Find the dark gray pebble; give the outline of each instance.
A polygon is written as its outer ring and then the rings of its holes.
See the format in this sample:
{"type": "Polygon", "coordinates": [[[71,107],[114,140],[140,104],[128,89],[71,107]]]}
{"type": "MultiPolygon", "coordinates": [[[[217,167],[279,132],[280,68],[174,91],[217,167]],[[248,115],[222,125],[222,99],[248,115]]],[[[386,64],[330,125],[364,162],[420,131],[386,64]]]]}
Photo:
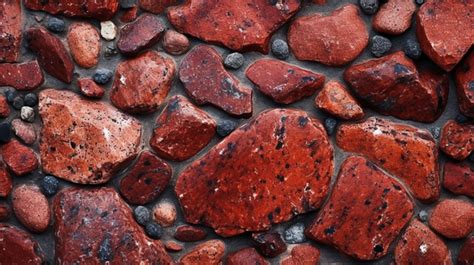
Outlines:
{"type": "Polygon", "coordinates": [[[372,54],[376,57],[380,57],[384,55],[391,49],[392,45],[391,41],[387,38],[379,35],[377,35],[372,38],[371,47],[370,49],[372,54]]]}

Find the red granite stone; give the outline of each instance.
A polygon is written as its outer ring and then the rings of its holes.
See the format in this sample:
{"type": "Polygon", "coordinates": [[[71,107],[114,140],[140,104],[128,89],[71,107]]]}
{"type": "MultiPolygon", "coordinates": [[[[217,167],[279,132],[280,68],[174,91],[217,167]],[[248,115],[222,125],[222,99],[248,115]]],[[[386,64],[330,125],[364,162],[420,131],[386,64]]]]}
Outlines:
{"type": "Polygon", "coordinates": [[[236,77],[226,71],[222,63],[222,59],[218,52],[210,46],[204,45],[199,45],[192,49],[183,60],[180,65],[179,77],[184,86],[187,93],[197,104],[201,105],[209,103],[223,110],[232,115],[239,116],[251,116],[252,112],[252,89],[242,85],[236,77]]]}
{"type": "Polygon", "coordinates": [[[459,160],[463,160],[468,157],[474,148],[474,123],[470,122],[461,124],[453,120],[449,120],[443,127],[441,134],[440,145],[439,143],[440,148],[444,153],[453,158],[459,160]]]}
{"type": "Polygon", "coordinates": [[[470,202],[457,199],[445,199],[437,204],[432,211],[429,221],[430,226],[438,233],[450,239],[457,239],[466,237],[474,230],[474,205],[470,202]]]}
{"type": "Polygon", "coordinates": [[[47,229],[51,218],[51,213],[47,198],[42,194],[38,186],[32,185],[19,185],[21,186],[16,186],[12,193],[12,205],[14,213],[17,218],[25,227],[34,232],[42,232],[47,229]]]}
{"type": "Polygon", "coordinates": [[[6,197],[9,195],[11,191],[13,186],[11,177],[6,168],[3,164],[0,164],[0,197],[6,197]]]}
{"type": "Polygon", "coordinates": [[[42,264],[44,260],[42,252],[38,244],[34,240],[31,235],[24,231],[14,226],[7,224],[0,223],[0,264],[42,264]]]}
{"type": "Polygon", "coordinates": [[[25,122],[20,119],[14,119],[11,123],[13,132],[14,132],[16,136],[26,144],[29,145],[33,144],[36,140],[36,130],[33,124],[26,122],[25,122]]]}
{"type": "Polygon", "coordinates": [[[307,228],[306,235],[310,238],[331,246],[348,255],[360,260],[376,260],[386,255],[392,243],[412,216],[414,205],[406,191],[400,183],[386,174],[373,163],[361,157],[351,156],[345,160],[341,166],[337,181],[329,200],[316,217],[311,226],[307,228]],[[353,187],[357,182],[357,189],[353,187]]]}
{"type": "Polygon", "coordinates": [[[263,255],[267,257],[272,258],[277,256],[281,254],[287,250],[287,247],[285,243],[282,239],[279,233],[273,233],[254,233],[252,236],[252,240],[258,251],[263,255]]]}
{"type": "Polygon", "coordinates": [[[276,102],[286,104],[291,104],[303,98],[313,95],[315,91],[323,86],[325,77],[321,75],[305,69],[274,59],[259,59],[246,69],[246,77],[256,85],[260,92],[274,100],[276,102]]]}
{"type": "Polygon", "coordinates": [[[158,0],[160,1],[154,0],[138,0],[138,1],[140,8],[151,13],[155,14],[159,14],[163,12],[169,7],[178,4],[178,0],[158,0]]]}
{"type": "Polygon", "coordinates": [[[183,250],[183,246],[176,242],[172,241],[167,241],[165,245],[165,249],[170,252],[179,252],[183,250]]]}
{"type": "Polygon", "coordinates": [[[0,149],[0,153],[8,169],[12,171],[16,175],[20,176],[28,174],[37,169],[39,165],[39,162],[36,153],[30,148],[23,145],[15,139],[14,139],[3,145],[0,149]]]}
{"type": "Polygon", "coordinates": [[[354,124],[345,124],[341,125],[337,133],[336,139],[339,147],[346,151],[360,154],[365,156],[373,161],[379,166],[403,180],[413,194],[415,198],[427,203],[436,201],[439,197],[440,193],[440,181],[438,165],[438,153],[436,144],[433,138],[429,132],[407,125],[391,122],[387,120],[372,117],[363,122],[354,124]]]}
{"type": "Polygon", "coordinates": [[[8,204],[9,203],[4,202],[0,202],[0,222],[4,222],[8,220],[10,216],[10,208],[8,204]]]}
{"type": "Polygon", "coordinates": [[[39,65],[37,61],[36,60],[23,63],[11,63],[13,64],[6,63],[0,64],[0,86],[10,86],[15,88],[21,91],[33,90],[38,87],[43,83],[44,79],[43,74],[39,65]]]}
{"type": "Polygon", "coordinates": [[[441,114],[446,106],[449,87],[447,75],[433,69],[423,68],[418,69],[413,62],[400,51],[384,56],[384,57],[370,60],[351,66],[344,71],[344,80],[350,85],[355,96],[361,99],[365,103],[381,113],[387,115],[391,115],[400,119],[405,119],[428,123],[435,121],[441,114]]]}
{"type": "Polygon", "coordinates": [[[326,83],[323,88],[315,99],[315,103],[316,107],[340,119],[347,120],[358,120],[363,118],[365,114],[363,109],[347,90],[344,85],[337,81],[331,81],[326,83]]]}
{"type": "Polygon", "coordinates": [[[192,104],[184,96],[174,96],[169,100],[168,104],[156,121],[156,127],[153,132],[150,142],[150,146],[157,152],[159,156],[169,159],[179,161],[185,160],[195,155],[211,141],[216,131],[216,123],[212,117],[192,104]]]}
{"type": "Polygon", "coordinates": [[[4,95],[0,95],[0,117],[3,118],[7,118],[10,114],[10,108],[7,99],[4,95]]]}
{"type": "Polygon", "coordinates": [[[92,78],[82,78],[77,80],[78,87],[81,93],[86,96],[92,98],[101,98],[103,97],[105,93],[105,89],[101,86],[96,83],[95,82],[92,78]]]}
{"type": "Polygon", "coordinates": [[[55,239],[55,262],[60,263],[101,264],[105,262],[112,264],[173,264],[172,259],[167,254],[161,241],[149,239],[139,225],[135,222],[131,210],[114,189],[105,187],[98,189],[89,189],[69,188],[58,193],[54,199],[55,239]]]}
{"type": "Polygon", "coordinates": [[[126,199],[128,201],[134,204],[144,205],[156,199],[165,189],[172,175],[172,168],[167,163],[160,159],[149,151],[144,151],[139,157],[137,161],[124,178],[120,182],[120,192],[126,199]]]}
{"type": "Polygon", "coordinates": [[[115,106],[124,111],[131,113],[150,113],[156,111],[163,102],[167,95],[171,87],[173,81],[175,70],[175,64],[173,59],[166,57],[155,51],[147,51],[132,59],[122,61],[116,68],[115,77],[112,89],[110,93],[110,99],[115,106]]]}
{"type": "Polygon", "coordinates": [[[33,0],[24,0],[24,5],[28,8],[34,10],[40,11],[44,11],[52,14],[63,15],[70,17],[77,17],[92,18],[97,19],[103,21],[112,19],[112,18],[117,11],[119,6],[119,0],[57,0],[53,1],[33,0]]]}
{"type": "Polygon", "coordinates": [[[294,247],[291,251],[291,256],[281,262],[281,265],[310,265],[319,264],[320,252],[317,248],[309,244],[302,244],[294,247]]]}
{"type": "Polygon", "coordinates": [[[150,47],[157,43],[165,30],[165,28],[158,17],[151,14],[143,14],[134,21],[122,27],[120,31],[120,36],[117,42],[117,47],[122,54],[129,55],[135,55],[141,51],[150,47]]]}
{"type": "Polygon", "coordinates": [[[134,21],[137,17],[138,7],[136,6],[129,8],[124,11],[124,12],[120,17],[120,21],[124,23],[126,23],[134,21]]]}
{"type": "Polygon", "coordinates": [[[202,240],[206,238],[208,233],[204,230],[200,228],[194,226],[186,225],[182,225],[177,228],[173,237],[180,241],[185,242],[193,242],[202,240]]]}
{"type": "Polygon", "coordinates": [[[6,1],[2,1],[2,3],[0,6],[0,62],[10,62],[8,63],[16,62],[19,58],[22,36],[22,14],[20,0],[10,0],[6,1]]]}
{"type": "Polygon", "coordinates": [[[40,27],[38,28],[31,28],[27,30],[26,34],[29,48],[37,55],[38,61],[42,68],[48,73],[54,77],[66,83],[71,83],[73,76],[74,64],[64,45],[59,38],[48,32],[45,28],[40,27]]]}
{"type": "Polygon", "coordinates": [[[226,264],[229,265],[271,265],[253,248],[248,247],[250,248],[244,248],[229,254],[226,259],[226,264]]]}
{"type": "Polygon", "coordinates": [[[291,49],[297,59],[302,60],[316,61],[329,66],[341,66],[355,60],[368,44],[369,34],[356,6],[352,4],[348,4],[337,9],[328,15],[322,13],[318,13],[298,18],[291,24],[288,33],[288,41],[291,49]]]}
{"type": "Polygon", "coordinates": [[[455,194],[464,195],[474,198],[474,165],[470,164],[467,162],[456,163],[450,162],[446,162],[444,166],[444,176],[443,187],[455,194]]]}
{"type": "Polygon", "coordinates": [[[328,192],[330,180],[333,172],[333,149],[328,139],[325,129],[319,121],[308,116],[307,112],[296,110],[274,109],[263,112],[247,124],[237,129],[214,147],[201,158],[195,161],[181,173],[175,186],[175,190],[183,210],[186,221],[193,224],[202,223],[210,226],[221,236],[232,236],[248,231],[267,231],[272,225],[289,220],[295,215],[317,209],[322,203],[328,192]]]}
{"type": "Polygon", "coordinates": [[[452,264],[450,252],[448,248],[442,240],[425,225],[418,220],[414,219],[397,244],[394,257],[396,264],[444,264],[448,265],[452,264]]]}
{"type": "Polygon", "coordinates": [[[194,265],[198,264],[215,265],[221,265],[225,250],[225,245],[223,241],[219,240],[210,240],[196,246],[183,256],[181,258],[178,263],[180,265],[194,265]]]}
{"type": "Polygon", "coordinates": [[[85,100],[71,91],[48,89],[42,91],[39,96],[39,112],[43,121],[42,136],[40,143],[40,149],[43,171],[58,177],[75,183],[88,184],[99,184],[107,182],[112,177],[139,153],[142,127],[139,121],[118,111],[106,103],[85,100]]]}
{"type": "Polygon", "coordinates": [[[457,259],[458,265],[470,265],[474,264],[474,236],[472,236],[466,240],[463,245],[459,252],[457,259]]]}
{"type": "Polygon", "coordinates": [[[179,55],[184,53],[188,50],[190,46],[190,42],[188,38],[183,34],[180,33],[173,30],[167,30],[164,35],[163,38],[163,47],[166,52],[173,55],[179,55]]]}
{"type": "Polygon", "coordinates": [[[80,66],[84,68],[89,68],[93,67],[98,64],[99,58],[101,45],[99,32],[95,27],[88,23],[79,22],[73,24],[69,27],[69,31],[67,35],[67,40],[70,51],[73,58],[76,63],[80,66]]]}
{"type": "Polygon", "coordinates": [[[455,73],[455,77],[457,92],[457,96],[460,110],[464,115],[469,117],[474,118],[474,51],[468,54],[467,56],[460,64],[457,68],[455,73]]]}
{"type": "Polygon", "coordinates": [[[378,32],[393,35],[397,35],[401,34],[407,30],[411,25],[413,15],[416,10],[416,6],[414,1],[410,0],[389,0],[388,2],[382,5],[374,17],[372,21],[372,25],[374,30],[378,32]]]}

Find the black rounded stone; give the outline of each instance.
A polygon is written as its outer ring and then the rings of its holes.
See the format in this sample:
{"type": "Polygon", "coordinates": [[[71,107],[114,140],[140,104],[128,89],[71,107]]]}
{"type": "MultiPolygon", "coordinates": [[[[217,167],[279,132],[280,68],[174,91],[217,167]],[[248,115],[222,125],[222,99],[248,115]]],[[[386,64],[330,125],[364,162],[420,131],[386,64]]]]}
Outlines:
{"type": "Polygon", "coordinates": [[[24,104],[27,106],[33,107],[37,105],[38,103],[38,98],[36,94],[32,93],[29,93],[25,95],[24,100],[24,104]]]}
{"type": "Polygon", "coordinates": [[[422,53],[421,47],[417,41],[410,39],[409,39],[404,43],[403,50],[404,52],[409,58],[414,59],[418,59],[421,57],[422,53]]]}
{"type": "Polygon", "coordinates": [[[55,195],[58,191],[59,187],[59,180],[53,176],[45,176],[42,181],[41,183],[41,187],[43,194],[45,194],[47,196],[51,196],[55,195]]]}
{"type": "Polygon", "coordinates": [[[359,0],[359,4],[362,10],[365,14],[372,15],[376,13],[379,7],[379,3],[378,0],[359,0]]]}
{"type": "Polygon", "coordinates": [[[162,227],[157,223],[153,222],[148,222],[145,227],[145,231],[148,236],[153,239],[158,239],[162,237],[163,231],[162,227]]]}
{"type": "Polygon", "coordinates": [[[216,131],[217,133],[220,137],[224,137],[228,135],[233,132],[236,128],[237,127],[237,123],[231,120],[223,120],[218,122],[216,131]]]}
{"type": "Polygon", "coordinates": [[[109,82],[113,75],[112,71],[109,71],[111,70],[101,68],[96,71],[93,77],[94,81],[98,84],[106,84],[109,82]]]}
{"type": "Polygon", "coordinates": [[[377,35],[372,38],[371,47],[370,49],[372,54],[376,57],[380,57],[387,53],[390,49],[391,49],[392,45],[391,41],[387,38],[379,35],[377,35]]]}
{"type": "Polygon", "coordinates": [[[62,20],[58,18],[54,17],[50,17],[47,22],[46,25],[47,29],[53,32],[58,33],[64,32],[66,28],[65,22],[62,20]]]}

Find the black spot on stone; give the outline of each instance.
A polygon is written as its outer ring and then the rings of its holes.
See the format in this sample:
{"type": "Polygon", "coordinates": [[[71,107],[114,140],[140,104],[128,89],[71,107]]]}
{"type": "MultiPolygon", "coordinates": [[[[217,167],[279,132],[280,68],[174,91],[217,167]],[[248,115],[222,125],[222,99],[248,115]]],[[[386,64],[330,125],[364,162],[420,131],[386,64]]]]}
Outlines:
{"type": "Polygon", "coordinates": [[[324,233],[327,235],[331,235],[335,233],[336,229],[332,226],[324,230],[324,233]]]}
{"type": "Polygon", "coordinates": [[[100,261],[104,262],[109,261],[113,259],[113,255],[112,244],[109,234],[106,234],[99,247],[98,254],[100,261]]]}
{"type": "Polygon", "coordinates": [[[282,182],[285,180],[285,177],[282,175],[279,174],[276,176],[279,181],[282,182]]]}
{"type": "Polygon", "coordinates": [[[308,118],[304,116],[299,116],[298,119],[298,123],[300,127],[305,127],[308,122],[308,118]]]}
{"type": "Polygon", "coordinates": [[[409,69],[403,65],[398,63],[396,63],[396,65],[394,67],[394,71],[396,75],[404,74],[409,73],[409,69]]]}
{"type": "Polygon", "coordinates": [[[379,253],[383,252],[384,248],[383,250],[383,246],[379,245],[376,245],[373,249],[374,252],[379,253]]]}

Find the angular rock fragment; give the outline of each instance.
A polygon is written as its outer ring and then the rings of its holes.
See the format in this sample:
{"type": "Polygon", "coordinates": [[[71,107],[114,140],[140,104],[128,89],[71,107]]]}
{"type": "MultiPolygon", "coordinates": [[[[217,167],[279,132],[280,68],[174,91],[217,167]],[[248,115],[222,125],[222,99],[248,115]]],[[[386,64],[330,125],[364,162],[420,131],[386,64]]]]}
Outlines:
{"type": "Polygon", "coordinates": [[[474,198],[474,166],[466,162],[456,163],[450,162],[446,162],[444,166],[444,176],[443,187],[455,194],[464,195],[474,198]]]}
{"type": "Polygon", "coordinates": [[[90,184],[98,184],[107,182],[115,173],[136,156],[139,151],[139,147],[141,135],[141,124],[133,118],[123,114],[106,103],[83,100],[73,92],[50,89],[42,91],[39,96],[39,111],[43,122],[42,135],[40,146],[41,159],[43,164],[43,170],[53,175],[75,183],[90,184]]]}
{"type": "Polygon", "coordinates": [[[3,158],[3,160],[9,169],[16,175],[20,176],[28,174],[37,169],[39,165],[39,162],[36,153],[31,149],[23,145],[15,139],[14,139],[3,145],[0,149],[0,153],[3,158]]]}
{"type": "Polygon", "coordinates": [[[178,31],[183,32],[208,42],[221,44],[232,50],[243,51],[258,51],[267,54],[269,47],[269,42],[272,34],[298,11],[301,2],[297,0],[276,1],[260,0],[248,0],[236,1],[232,0],[210,1],[190,0],[179,6],[170,8],[168,12],[168,19],[178,31]]]}
{"type": "Polygon", "coordinates": [[[45,231],[48,227],[51,217],[50,209],[49,204],[47,199],[36,185],[22,185],[16,187],[12,193],[12,204],[13,210],[15,214],[18,219],[25,227],[34,232],[41,232],[45,231]]]}
{"type": "Polygon", "coordinates": [[[429,221],[430,226],[438,233],[450,239],[455,239],[464,238],[472,232],[474,228],[474,206],[471,202],[455,199],[445,199],[436,205],[431,214],[429,221]]]}
{"type": "Polygon", "coordinates": [[[285,243],[282,239],[279,233],[272,232],[274,233],[258,233],[252,235],[252,240],[259,252],[263,255],[267,257],[273,258],[281,254],[287,250],[287,247],[285,243]]]}
{"type": "Polygon", "coordinates": [[[291,49],[297,59],[302,60],[316,61],[329,66],[341,66],[354,60],[363,50],[367,46],[369,34],[356,6],[352,4],[349,4],[337,9],[330,14],[326,15],[320,13],[301,17],[296,19],[291,25],[288,32],[288,40],[291,49]]]}
{"type": "Polygon", "coordinates": [[[91,98],[101,98],[103,97],[105,93],[105,89],[97,84],[92,78],[82,78],[77,81],[80,92],[84,95],[91,98]]]}
{"type": "Polygon", "coordinates": [[[270,59],[259,59],[246,70],[246,75],[257,87],[263,94],[271,98],[276,102],[285,104],[289,104],[297,101],[305,97],[311,96],[317,89],[321,88],[324,83],[325,77],[311,71],[278,60],[270,59]]]}
{"type": "Polygon", "coordinates": [[[165,11],[166,8],[170,6],[176,5],[178,4],[178,0],[162,0],[158,1],[154,0],[138,0],[138,1],[140,8],[151,13],[155,14],[159,14],[165,11]]]}
{"type": "Polygon", "coordinates": [[[36,60],[23,63],[4,63],[0,64],[0,86],[10,86],[16,88],[17,90],[24,91],[33,90],[38,87],[43,83],[44,79],[43,74],[39,65],[36,60]]]}
{"type": "Polygon", "coordinates": [[[0,197],[6,198],[10,193],[12,189],[13,186],[11,177],[3,163],[1,163],[0,166],[0,197]]]}
{"type": "Polygon", "coordinates": [[[306,232],[307,236],[322,243],[331,245],[346,254],[360,260],[376,260],[386,255],[391,244],[412,216],[414,204],[401,184],[389,176],[371,162],[361,157],[351,156],[343,162],[338,178],[330,198],[306,232]],[[357,183],[357,189],[354,189],[354,183],[357,183]]]}
{"type": "Polygon", "coordinates": [[[331,81],[326,83],[323,88],[319,93],[315,100],[315,105],[319,108],[336,117],[345,120],[357,120],[363,118],[365,114],[363,109],[351,95],[343,85],[337,81],[331,81]]]}
{"type": "Polygon", "coordinates": [[[455,73],[455,77],[457,92],[457,96],[460,110],[464,115],[469,117],[474,118],[474,51],[468,54],[467,56],[460,64],[457,68],[455,73]]]}
{"type": "Polygon", "coordinates": [[[0,264],[42,264],[44,259],[42,252],[39,246],[35,240],[26,232],[14,226],[7,224],[2,223],[0,226],[0,264]]]}
{"type": "Polygon", "coordinates": [[[20,53],[20,49],[22,37],[22,16],[20,0],[10,0],[8,1],[2,1],[2,4],[0,6],[0,62],[6,62],[11,63],[17,61],[20,53]]]}
{"type": "Polygon", "coordinates": [[[390,0],[381,6],[379,10],[373,18],[372,23],[374,30],[378,32],[393,35],[397,35],[401,34],[407,30],[410,26],[412,21],[412,16],[416,10],[416,6],[414,1],[410,0],[390,0]]]}
{"type": "Polygon", "coordinates": [[[194,162],[182,172],[177,181],[175,190],[184,212],[187,222],[196,224],[201,223],[211,226],[221,236],[232,236],[248,231],[258,231],[267,230],[274,224],[289,220],[295,215],[319,208],[328,191],[328,187],[333,170],[333,150],[323,126],[319,121],[308,116],[306,112],[295,110],[274,109],[260,114],[252,121],[236,130],[215,146],[202,158],[194,162]]]}
{"type": "Polygon", "coordinates": [[[64,15],[70,17],[77,17],[92,18],[97,19],[103,21],[111,19],[117,11],[119,6],[119,0],[99,0],[101,1],[93,0],[57,0],[53,1],[35,0],[24,0],[24,5],[28,8],[34,10],[40,11],[44,11],[53,14],[64,15]]]}
{"type": "Polygon", "coordinates": [[[281,265],[306,265],[319,264],[320,252],[317,248],[309,244],[302,244],[294,247],[291,251],[291,255],[287,258],[282,261],[281,265]]]}
{"type": "Polygon", "coordinates": [[[75,62],[80,66],[86,68],[90,68],[97,65],[99,59],[101,43],[100,42],[100,36],[98,31],[95,27],[88,23],[74,23],[69,27],[69,31],[67,37],[68,45],[72,56],[75,62]]]}
{"type": "Polygon", "coordinates": [[[263,265],[271,265],[265,259],[265,258],[260,255],[254,248],[244,248],[240,250],[231,253],[227,256],[226,263],[228,265],[256,265],[254,264],[263,265]]]}
{"type": "Polygon", "coordinates": [[[466,240],[463,245],[459,252],[459,254],[457,258],[458,265],[469,265],[474,263],[474,236],[472,236],[466,240]]]}
{"type": "Polygon", "coordinates": [[[120,36],[117,43],[117,47],[122,54],[129,55],[134,55],[143,50],[152,46],[157,43],[165,29],[159,18],[153,15],[149,14],[143,14],[133,22],[125,25],[120,31],[120,36]]]}
{"type": "Polygon", "coordinates": [[[202,240],[206,238],[208,233],[204,230],[200,228],[188,225],[182,225],[177,228],[173,238],[175,238],[180,241],[185,242],[193,242],[202,240]]]}
{"type": "Polygon", "coordinates": [[[459,160],[463,160],[467,158],[474,149],[474,123],[470,122],[464,123],[462,124],[450,119],[444,126],[441,133],[441,137],[439,146],[442,151],[449,156],[455,159],[459,160]]]}
{"type": "Polygon", "coordinates": [[[184,86],[187,93],[197,104],[201,105],[209,103],[223,110],[232,115],[239,116],[250,116],[252,112],[252,90],[245,86],[241,85],[237,78],[231,74],[227,72],[222,64],[222,59],[215,49],[209,46],[203,45],[199,45],[190,51],[180,64],[179,77],[184,86]]]}
{"type": "Polygon", "coordinates": [[[221,264],[224,255],[225,249],[225,245],[223,241],[217,240],[210,240],[205,242],[198,245],[189,252],[180,258],[178,264],[183,265],[191,265],[200,264],[213,265],[217,265],[221,264]]]}

